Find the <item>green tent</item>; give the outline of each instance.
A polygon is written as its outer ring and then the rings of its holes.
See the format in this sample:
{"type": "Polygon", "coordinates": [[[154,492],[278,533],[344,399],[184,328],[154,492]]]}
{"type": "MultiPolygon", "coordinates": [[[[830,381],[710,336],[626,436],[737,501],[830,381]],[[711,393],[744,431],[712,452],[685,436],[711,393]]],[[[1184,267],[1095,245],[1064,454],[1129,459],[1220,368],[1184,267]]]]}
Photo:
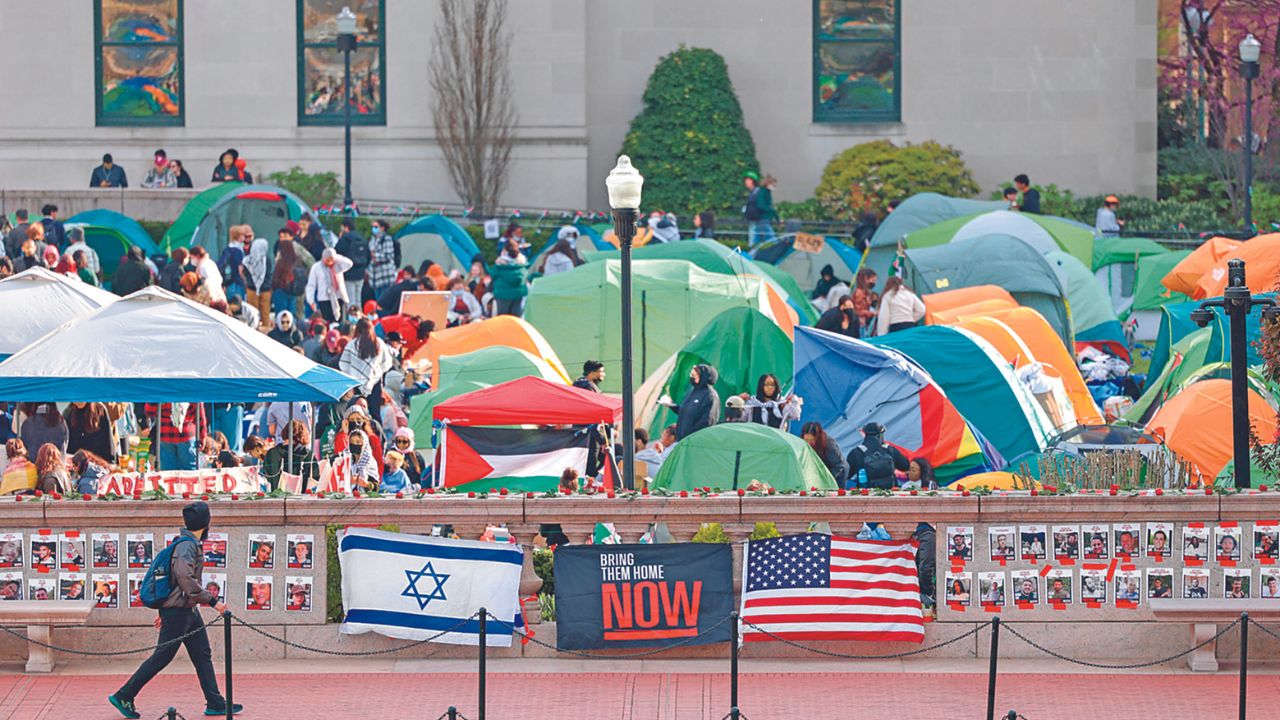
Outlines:
{"type": "Polygon", "coordinates": [[[1207,327],[1193,330],[1173,344],[1171,351],[1172,362],[1164,362],[1158,376],[1149,375],[1143,393],[1131,408],[1124,413],[1124,419],[1136,423],[1144,423],[1166,399],[1176,393],[1196,371],[1205,366],[1212,339],[1213,330],[1207,327]]]}
{"type": "MultiPolygon", "coordinates": [[[[685,260],[637,260],[632,263],[633,303],[634,382],[637,387],[656,367],[676,353],[718,314],[732,307],[748,307],[768,313],[769,302],[762,278],[708,272],[685,260]]],[[[588,359],[604,361],[608,370],[603,390],[617,393],[621,387],[621,338],[619,330],[621,266],[617,259],[588,263],[567,272],[535,280],[528,296],[525,319],[540,331],[567,367],[579,367],[588,359]]]]}
{"type": "Polygon", "coordinates": [[[401,248],[401,266],[408,265],[418,269],[424,260],[431,260],[439,265],[446,274],[456,270],[464,274],[468,272],[474,259],[481,254],[474,241],[460,225],[443,215],[436,214],[413,219],[394,235],[401,248]]]}
{"type": "Polygon", "coordinates": [[[907,250],[903,276],[905,283],[919,294],[924,295],[980,285],[994,285],[1008,291],[1020,305],[1036,310],[1048,321],[1068,349],[1074,348],[1072,325],[1067,303],[1067,295],[1053,267],[1039,250],[1017,237],[1000,234],[991,234],[959,240],[941,245],[907,250]]]}
{"type": "MultiPolygon", "coordinates": [[[[1172,357],[1173,348],[1184,338],[1200,328],[1191,318],[1191,313],[1200,306],[1201,301],[1165,304],[1158,310],[1161,314],[1159,329],[1148,372],[1148,377],[1159,377],[1172,357]]],[[[1229,352],[1230,344],[1229,322],[1221,308],[1213,308],[1214,318],[1207,326],[1211,333],[1204,357],[1204,363],[1230,362],[1229,352]]],[[[1252,367],[1262,362],[1258,346],[1261,335],[1261,316],[1263,307],[1259,305],[1252,309],[1246,319],[1246,328],[1248,365],[1252,367]]],[[[1276,293],[1264,293],[1254,297],[1276,298],[1276,293]]]]}
{"type": "Polygon", "coordinates": [[[1123,328],[1119,321],[1108,297],[1096,278],[1087,267],[1074,257],[1060,251],[1050,251],[1044,256],[1058,274],[1060,283],[1066,287],[1075,342],[1099,346],[1128,362],[1130,355],[1123,328]]]}
{"type": "Polygon", "coordinates": [[[211,192],[207,191],[193,199],[164,237],[161,247],[167,252],[179,246],[202,245],[216,259],[229,242],[229,231],[232,226],[246,224],[253,228],[255,237],[267,239],[273,252],[279,231],[288,221],[315,215],[305,201],[285,189],[268,185],[246,185],[235,183],[235,187],[224,193],[213,202],[189,234],[175,230],[187,215],[188,209],[211,192]]]}
{"type": "Polygon", "coordinates": [[[696,432],[677,443],[663,463],[652,484],[653,489],[676,491],[705,487],[719,488],[728,490],[746,488],[752,480],[759,480],[780,491],[819,490],[836,490],[835,480],[812,448],[800,438],[757,423],[723,423],[696,432]]]}
{"type": "Polygon", "coordinates": [[[958,217],[906,234],[904,241],[907,250],[935,246],[970,238],[993,234],[1012,236],[1026,243],[1042,253],[1061,249],[1087,265],[1092,264],[1094,236],[1090,228],[1062,218],[1003,210],[996,211],[958,217]]]}
{"type": "Polygon", "coordinates": [[[198,226],[208,214],[210,209],[226,195],[245,186],[241,182],[228,182],[214,185],[193,197],[186,205],[162,238],[160,245],[161,251],[167,254],[177,247],[187,247],[198,226]]]}
{"type": "MultiPolygon", "coordinates": [[[[869,243],[863,264],[876,271],[880,278],[886,278],[896,255],[898,243],[910,233],[959,216],[967,216],[1008,208],[1004,200],[986,201],[951,197],[929,192],[915,194],[905,199],[881,221],[869,243]]],[[[851,275],[843,279],[853,280],[851,275]]]]}
{"type": "Polygon", "coordinates": [[[1131,237],[1105,237],[1095,239],[1093,247],[1092,263],[1091,268],[1096,271],[1102,268],[1118,264],[1135,265],[1139,258],[1166,254],[1169,250],[1155,241],[1147,238],[1131,237]]]}
{"type": "Polygon", "coordinates": [[[1163,279],[1173,267],[1191,254],[1190,249],[1140,257],[1136,264],[1135,269],[1132,311],[1155,310],[1167,304],[1183,302],[1191,299],[1182,293],[1171,291],[1162,284],[1163,279]]]}
{"type": "Polygon", "coordinates": [[[888,347],[903,353],[933,378],[963,417],[968,421],[996,448],[1007,462],[1024,454],[1043,450],[1053,430],[1046,412],[1014,374],[1009,364],[985,341],[973,334],[957,328],[936,325],[913,328],[870,339],[872,344],[888,347]]]}
{"type": "MultiPolygon", "coordinates": [[[[681,401],[689,389],[688,377],[692,368],[699,364],[708,364],[716,368],[718,375],[716,389],[722,400],[740,393],[755,393],[759,377],[767,372],[777,376],[784,391],[791,385],[793,370],[793,342],[771,319],[757,311],[743,306],[723,311],[714,318],[678,352],[671,372],[663,383],[665,392],[677,402],[681,401]]],[[[661,428],[676,420],[675,413],[664,407],[659,407],[649,431],[656,437],[661,428]]]]}
{"type": "Polygon", "coordinates": [[[796,310],[801,324],[811,326],[815,325],[820,316],[805,292],[800,287],[795,278],[783,269],[769,263],[759,262],[755,265],[787,291],[787,303],[796,310]]]}
{"type": "Polygon", "coordinates": [[[158,253],[158,248],[149,234],[135,220],[115,211],[99,208],[78,213],[66,221],[66,228],[78,227],[82,230],[86,244],[98,255],[100,267],[109,287],[110,280],[130,246],[139,246],[148,257],[158,253]]]}

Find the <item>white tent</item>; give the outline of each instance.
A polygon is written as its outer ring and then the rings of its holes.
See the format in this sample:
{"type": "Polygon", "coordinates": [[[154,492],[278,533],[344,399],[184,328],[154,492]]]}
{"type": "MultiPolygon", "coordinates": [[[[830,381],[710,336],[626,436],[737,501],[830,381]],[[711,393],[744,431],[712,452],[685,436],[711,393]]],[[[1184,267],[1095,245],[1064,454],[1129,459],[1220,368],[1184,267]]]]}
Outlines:
{"type": "Polygon", "coordinates": [[[36,267],[0,280],[0,360],[9,357],[69,320],[89,314],[115,301],[117,296],[76,279],[36,267]]]}
{"type": "Polygon", "coordinates": [[[231,317],[153,286],[118,300],[89,315],[76,318],[0,363],[0,399],[11,401],[192,402],[335,401],[358,382],[334,369],[321,366],[231,317]]]}

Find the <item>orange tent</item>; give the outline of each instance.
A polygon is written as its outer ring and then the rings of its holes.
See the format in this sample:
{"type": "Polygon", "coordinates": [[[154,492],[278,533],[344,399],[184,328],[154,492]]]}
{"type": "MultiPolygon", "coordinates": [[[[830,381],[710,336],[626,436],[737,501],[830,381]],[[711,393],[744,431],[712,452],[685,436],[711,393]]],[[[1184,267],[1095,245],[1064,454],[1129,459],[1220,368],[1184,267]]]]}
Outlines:
{"type": "Polygon", "coordinates": [[[992,285],[979,285],[925,295],[921,298],[926,306],[925,324],[944,324],[965,314],[983,314],[990,311],[1020,307],[1012,295],[1002,288],[992,285]],[[978,306],[973,309],[966,306],[978,306]]]}
{"type": "Polygon", "coordinates": [[[409,362],[426,359],[431,362],[430,374],[434,381],[440,356],[458,355],[491,346],[506,346],[523,350],[545,361],[568,383],[573,382],[555,352],[539,331],[522,319],[508,315],[500,315],[496,317],[434,332],[412,357],[409,362]]]}
{"type": "Polygon", "coordinates": [[[1162,284],[1171,291],[1178,292],[1191,296],[1195,293],[1195,289],[1201,278],[1215,267],[1227,255],[1244,243],[1240,241],[1221,237],[1214,237],[1204,243],[1171,269],[1162,280],[1162,284]]]}
{"type": "MultiPolygon", "coordinates": [[[[1226,379],[1206,379],[1191,384],[1166,401],[1146,425],[1147,430],[1162,440],[1177,455],[1191,464],[1194,469],[1210,482],[1224,469],[1232,457],[1231,382],[1226,379]]],[[[1248,393],[1248,411],[1250,423],[1256,436],[1264,443],[1275,442],[1277,426],[1275,410],[1257,393],[1250,389],[1248,393]]]]}
{"type": "Polygon", "coordinates": [[[1246,267],[1246,282],[1252,293],[1274,292],[1280,280],[1280,232],[1255,237],[1240,245],[1223,257],[1201,276],[1192,295],[1193,299],[1203,299],[1222,295],[1227,285],[1227,272],[1228,262],[1234,259],[1244,260],[1246,267]]]}
{"type": "Polygon", "coordinates": [[[794,339],[794,328],[799,322],[798,314],[775,289],[762,278],[761,282],[766,290],[771,319],[786,333],[789,338],[794,339]]]}
{"type": "Polygon", "coordinates": [[[1016,369],[1033,362],[1041,362],[1047,375],[1061,380],[1077,421],[1082,424],[1098,424],[1104,421],[1073,358],[1051,326],[1038,312],[1030,308],[1016,307],[979,316],[970,316],[949,324],[974,333],[986,340],[1016,369]]]}

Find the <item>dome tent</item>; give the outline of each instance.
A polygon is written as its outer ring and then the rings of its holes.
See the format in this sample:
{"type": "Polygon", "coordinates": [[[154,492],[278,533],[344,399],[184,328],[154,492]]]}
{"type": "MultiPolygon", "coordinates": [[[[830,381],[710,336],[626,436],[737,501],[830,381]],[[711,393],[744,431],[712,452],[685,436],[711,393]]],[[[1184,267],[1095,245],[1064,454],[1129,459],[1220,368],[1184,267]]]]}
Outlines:
{"type": "Polygon", "coordinates": [[[707,486],[729,490],[746,488],[752,480],[759,480],[780,491],[837,490],[835,480],[812,448],[800,438],[757,423],[723,423],[694,432],[676,444],[662,464],[652,484],[654,490],[682,491],[707,486]]]}
{"type": "Polygon", "coordinates": [[[0,280],[0,361],[19,352],[69,320],[90,314],[118,299],[115,295],[83,282],[50,271],[42,267],[34,267],[0,280]],[[31,312],[37,307],[40,312],[31,312]]]}
{"type": "Polygon", "coordinates": [[[1073,256],[1059,251],[1045,252],[1045,257],[1058,274],[1060,282],[1067,292],[1076,348],[1088,345],[1098,347],[1128,362],[1130,358],[1129,348],[1121,325],[1106,293],[1090,270],[1073,256]]]}
{"type": "Polygon", "coordinates": [[[134,220],[120,213],[106,209],[95,209],[78,213],[65,221],[66,228],[78,227],[83,231],[85,243],[97,254],[103,275],[108,283],[130,246],[138,246],[149,257],[157,254],[160,250],[148,233],[134,220]]]}
{"type": "Polygon", "coordinates": [[[280,229],[289,221],[308,216],[315,222],[315,214],[305,201],[285,189],[268,185],[245,185],[237,183],[224,183],[222,187],[233,186],[206,206],[206,196],[220,188],[216,186],[192,199],[174,224],[164,236],[161,246],[165,252],[171,252],[173,248],[200,245],[216,259],[229,242],[229,230],[232,226],[246,224],[253,228],[255,237],[267,239],[273,253],[280,229]],[[202,209],[207,207],[191,227],[189,223],[202,209]]]}
{"type": "Polygon", "coordinates": [[[1117,315],[1121,318],[1127,317],[1134,303],[1136,274],[1138,262],[1144,258],[1167,254],[1171,251],[1148,238],[1109,237],[1095,239],[1092,266],[1094,276],[1107,294],[1117,315]]]}
{"type": "Polygon", "coordinates": [[[886,277],[894,260],[899,242],[910,233],[956,217],[1005,209],[1008,204],[1002,200],[986,201],[951,197],[930,192],[913,195],[902,201],[894,211],[885,216],[870,240],[863,264],[876,271],[880,277],[886,277]]]}
{"type": "MultiPolygon", "coordinates": [[[[1210,483],[1218,476],[1232,456],[1232,421],[1231,382],[1225,379],[1205,379],[1190,384],[1164,403],[1147,424],[1147,431],[1164,441],[1168,448],[1191,465],[1194,470],[1210,483]]],[[[1248,390],[1248,408],[1249,422],[1255,434],[1265,442],[1274,442],[1276,435],[1276,412],[1258,392],[1248,390]]]]}
{"type": "Polygon", "coordinates": [[[539,359],[552,369],[568,385],[570,377],[555,352],[539,331],[523,319],[508,315],[501,315],[492,318],[434,332],[409,360],[410,364],[425,359],[431,363],[430,373],[435,387],[440,387],[439,371],[443,357],[460,355],[487,347],[502,346],[520,349],[539,359]]]}
{"type": "Polygon", "coordinates": [[[824,237],[822,248],[817,254],[795,249],[793,237],[785,238],[760,245],[751,255],[757,263],[768,263],[790,274],[806,295],[816,287],[822,267],[831,264],[836,278],[852,285],[862,258],[857,250],[834,237],[824,237]]]}
{"type": "Polygon", "coordinates": [[[465,274],[475,258],[481,254],[479,248],[467,232],[454,221],[442,215],[437,214],[414,219],[399,230],[395,235],[401,246],[401,264],[418,268],[425,259],[439,264],[446,275],[456,269],[465,274]]]}
{"type": "Polygon", "coordinates": [[[1069,220],[1055,217],[1003,210],[958,217],[907,234],[903,240],[907,250],[935,246],[987,235],[1006,235],[1019,239],[1042,253],[1054,250],[1063,250],[1089,267],[1092,262],[1094,237],[1091,229],[1069,220]]]}

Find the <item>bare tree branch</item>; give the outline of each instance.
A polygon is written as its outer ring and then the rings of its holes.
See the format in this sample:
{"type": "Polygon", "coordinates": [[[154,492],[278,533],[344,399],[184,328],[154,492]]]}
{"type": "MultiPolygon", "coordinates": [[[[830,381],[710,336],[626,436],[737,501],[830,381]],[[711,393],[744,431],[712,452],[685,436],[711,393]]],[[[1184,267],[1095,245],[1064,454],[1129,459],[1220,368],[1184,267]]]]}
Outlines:
{"type": "Polygon", "coordinates": [[[508,66],[511,35],[506,28],[507,0],[440,0],[440,17],[435,29],[435,42],[431,52],[430,81],[435,97],[432,113],[437,136],[451,181],[462,202],[476,209],[476,214],[487,214],[497,207],[507,180],[517,118],[508,66]]]}

